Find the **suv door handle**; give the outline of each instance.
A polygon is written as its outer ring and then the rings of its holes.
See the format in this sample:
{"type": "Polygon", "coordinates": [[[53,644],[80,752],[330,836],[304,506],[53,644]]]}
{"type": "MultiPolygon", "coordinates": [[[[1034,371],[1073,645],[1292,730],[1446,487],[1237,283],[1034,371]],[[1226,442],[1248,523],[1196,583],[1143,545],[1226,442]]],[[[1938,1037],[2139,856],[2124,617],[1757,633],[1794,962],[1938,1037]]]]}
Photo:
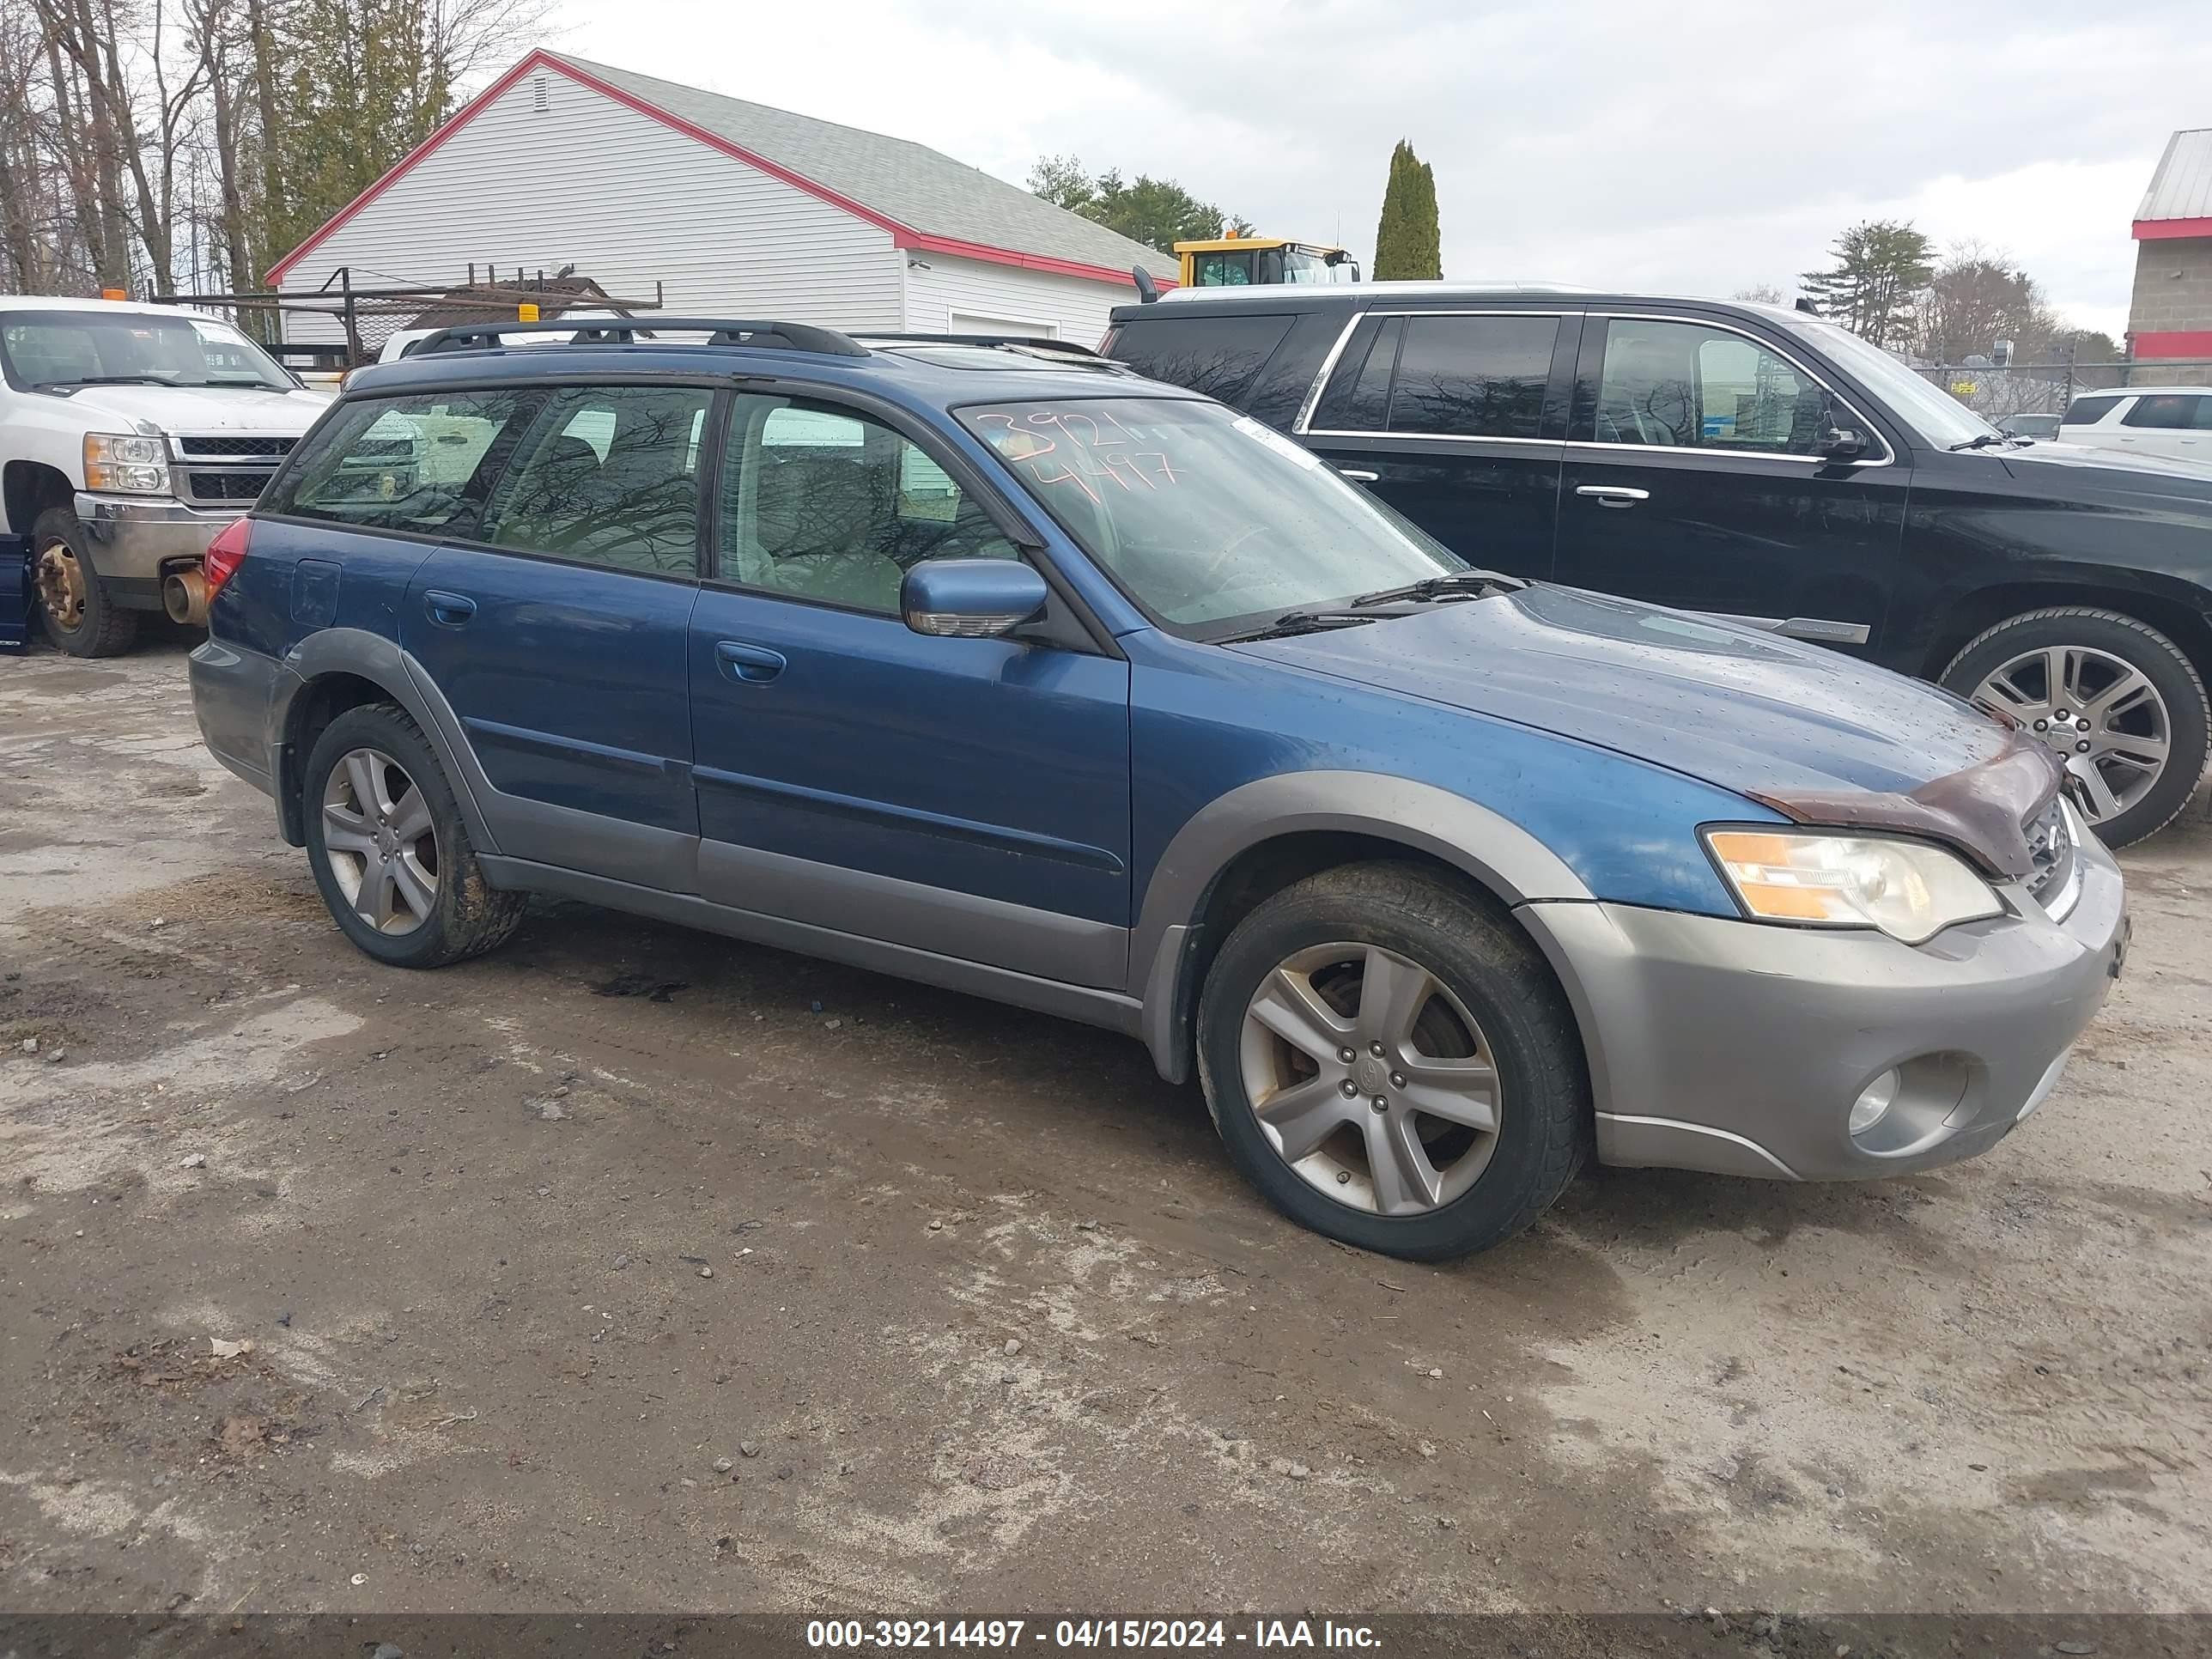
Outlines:
{"type": "Polygon", "coordinates": [[[1340,476],[1355,483],[1366,483],[1379,482],[1379,474],[1371,471],[1342,468],[1339,468],[1340,476]]]}
{"type": "Polygon", "coordinates": [[[1612,508],[1628,508],[1649,499],[1650,492],[1641,489],[1622,486],[1601,485],[1585,485],[1577,487],[1575,493],[1578,496],[1595,499],[1601,506],[1612,508]]]}
{"type": "Polygon", "coordinates": [[[441,590],[427,590],[423,596],[424,609],[430,620],[441,626],[454,628],[464,627],[472,617],[476,609],[476,602],[464,595],[441,590]]]}
{"type": "Polygon", "coordinates": [[[718,670],[726,679],[746,684],[760,684],[774,680],[786,667],[786,659],[775,651],[740,641],[724,640],[715,645],[718,670]]]}

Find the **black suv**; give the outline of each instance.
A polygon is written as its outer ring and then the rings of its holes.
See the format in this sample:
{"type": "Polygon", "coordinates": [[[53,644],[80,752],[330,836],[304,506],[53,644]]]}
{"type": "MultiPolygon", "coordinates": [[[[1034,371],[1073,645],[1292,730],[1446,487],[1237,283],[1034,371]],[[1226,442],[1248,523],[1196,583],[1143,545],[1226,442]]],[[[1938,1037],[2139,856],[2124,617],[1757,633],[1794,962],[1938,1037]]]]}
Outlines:
{"type": "Polygon", "coordinates": [[[2140,839],[2169,821],[2189,799],[2206,763],[2212,653],[2212,468],[2006,436],[1893,357],[1829,322],[1776,307],[1543,288],[1412,283],[1216,291],[1117,309],[1103,350],[1146,375],[1206,392],[1304,443],[1471,560],[1509,572],[1716,614],[1868,657],[2010,714],[2064,755],[2081,808],[2113,845],[2140,839]]]}

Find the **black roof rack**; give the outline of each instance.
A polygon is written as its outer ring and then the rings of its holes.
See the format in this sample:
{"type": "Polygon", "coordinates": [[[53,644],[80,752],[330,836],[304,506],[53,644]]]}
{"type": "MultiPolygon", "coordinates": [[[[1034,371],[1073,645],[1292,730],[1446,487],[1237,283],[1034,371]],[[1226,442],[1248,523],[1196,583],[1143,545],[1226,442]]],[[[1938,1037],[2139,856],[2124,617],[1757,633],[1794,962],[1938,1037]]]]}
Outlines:
{"type": "Polygon", "coordinates": [[[449,326],[425,337],[409,356],[418,356],[442,350],[500,345],[504,336],[555,332],[571,336],[574,345],[635,344],[639,335],[706,332],[711,345],[768,348],[848,357],[868,356],[866,349],[842,332],[814,325],[775,320],[688,318],[653,313],[646,317],[525,322],[511,321],[474,321],[449,326]]]}
{"type": "Polygon", "coordinates": [[[886,331],[859,330],[860,340],[892,344],[949,344],[1027,349],[1051,354],[1080,356],[1106,362],[1095,349],[1072,342],[1045,337],[991,333],[886,331]]]}

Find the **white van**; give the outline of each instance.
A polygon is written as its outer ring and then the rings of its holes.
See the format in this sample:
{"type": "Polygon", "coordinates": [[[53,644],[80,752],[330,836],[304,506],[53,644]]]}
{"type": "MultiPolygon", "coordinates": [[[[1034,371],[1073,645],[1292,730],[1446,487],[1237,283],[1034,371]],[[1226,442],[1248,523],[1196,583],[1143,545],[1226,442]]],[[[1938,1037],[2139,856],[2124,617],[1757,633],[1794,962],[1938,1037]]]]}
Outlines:
{"type": "Polygon", "coordinates": [[[2212,463],[2212,386],[2133,386],[2075,396],[2065,411],[2057,434],[2060,441],[2127,450],[2149,455],[2212,463]]]}
{"type": "Polygon", "coordinates": [[[115,655],[132,644],[142,614],[161,611],[194,626],[204,621],[202,556],[217,532],[249,509],[281,460],[329,404],[228,324],[177,307],[48,296],[0,296],[0,498],[7,532],[30,540],[37,596],[48,638],[75,656],[115,655]]]}

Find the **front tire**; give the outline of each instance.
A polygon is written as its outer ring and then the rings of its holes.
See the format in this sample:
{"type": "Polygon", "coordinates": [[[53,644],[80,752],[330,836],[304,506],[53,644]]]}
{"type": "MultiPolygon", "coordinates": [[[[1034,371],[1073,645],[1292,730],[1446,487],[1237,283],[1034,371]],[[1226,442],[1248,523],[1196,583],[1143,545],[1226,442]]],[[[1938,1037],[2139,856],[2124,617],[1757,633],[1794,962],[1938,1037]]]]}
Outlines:
{"type": "Polygon", "coordinates": [[[1260,904],[1229,936],[1206,975],[1197,1018],[1200,1073],[1208,1105],[1232,1160],[1277,1209],[1305,1227],[1361,1248],[1418,1261],[1446,1260],[1487,1249],[1520,1232],[1554,1202],[1589,1154],[1593,1121],[1586,1064],[1572,1016],[1539,952],[1509,921],[1449,879],[1412,863],[1374,862],[1324,871],[1260,904]]]}
{"type": "Polygon", "coordinates": [[[319,889],[339,927],[362,951],[386,964],[418,969],[447,965],[495,949],[510,936],[524,915],[526,895],[493,890],[484,880],[454,795],[431,746],[412,719],[396,704],[379,703],[349,708],[332,720],[314,744],[304,770],[302,813],[310,864],[319,889]]]}
{"type": "Polygon", "coordinates": [[[110,657],[127,652],[137,639],[139,614],[118,605],[94,568],[89,554],[90,538],[72,510],[58,506],[39,514],[33,526],[33,569],[45,631],[50,641],[64,653],[82,658],[110,657]]]}
{"type": "Polygon", "coordinates": [[[1943,672],[1940,684],[1959,696],[2002,708],[2062,756],[2070,777],[2069,792],[2103,842],[2116,848],[2144,839],[2171,821],[2190,800],[2204,770],[2212,715],[2204,685],[2187,656],[2164,634],[2130,617],[2096,607],[2065,606],[2040,610],[2002,622],[1970,641],[1943,672]]]}

